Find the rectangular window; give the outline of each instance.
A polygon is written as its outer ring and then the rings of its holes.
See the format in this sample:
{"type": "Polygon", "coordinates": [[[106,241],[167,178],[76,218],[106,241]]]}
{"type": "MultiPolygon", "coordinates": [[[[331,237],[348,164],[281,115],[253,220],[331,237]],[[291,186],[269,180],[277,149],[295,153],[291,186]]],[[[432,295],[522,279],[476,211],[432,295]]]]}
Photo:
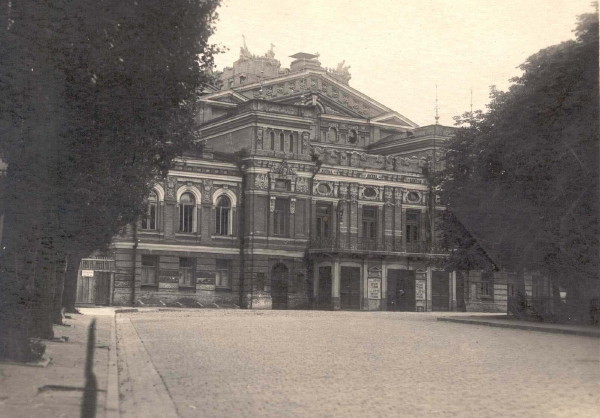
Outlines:
{"type": "Polygon", "coordinates": [[[190,204],[180,204],[179,219],[179,228],[180,232],[186,232],[190,233],[193,232],[193,217],[195,206],[190,204]]]}
{"type": "Polygon", "coordinates": [[[421,218],[421,212],[414,210],[406,210],[406,243],[414,243],[419,241],[419,226],[421,218]]]}
{"type": "Polygon", "coordinates": [[[216,259],[216,277],[215,284],[217,287],[230,288],[230,282],[231,260],[216,259]]]}
{"type": "Polygon", "coordinates": [[[157,286],[158,270],[158,257],[150,255],[142,255],[141,280],[141,286],[157,286]]]}
{"type": "Polygon", "coordinates": [[[363,209],[362,215],[363,235],[363,239],[367,241],[375,241],[377,237],[377,207],[368,206],[364,206],[363,209]]]}
{"type": "Polygon", "coordinates": [[[323,203],[317,203],[316,208],[316,236],[320,238],[329,238],[331,235],[331,229],[332,221],[331,216],[332,212],[332,208],[331,204],[323,203]]]}
{"type": "Polygon", "coordinates": [[[142,220],[142,229],[153,230],[158,229],[156,228],[157,210],[157,204],[152,202],[148,204],[146,213],[142,220]]]}
{"type": "Polygon", "coordinates": [[[489,271],[482,271],[481,276],[481,280],[479,284],[479,297],[484,298],[492,298],[493,294],[493,273],[489,271]]]}
{"type": "Polygon", "coordinates": [[[194,277],[194,258],[183,258],[183,257],[179,259],[179,287],[191,287],[195,286],[194,277]]]}
{"type": "Polygon", "coordinates": [[[288,236],[289,216],[289,201],[285,199],[275,199],[275,205],[273,215],[273,234],[277,236],[288,236]]]}

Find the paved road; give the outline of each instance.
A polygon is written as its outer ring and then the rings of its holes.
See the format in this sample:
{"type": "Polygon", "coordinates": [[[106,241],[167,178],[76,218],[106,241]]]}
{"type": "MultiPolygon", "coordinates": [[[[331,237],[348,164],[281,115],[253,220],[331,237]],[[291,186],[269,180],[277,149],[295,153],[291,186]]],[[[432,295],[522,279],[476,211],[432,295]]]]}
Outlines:
{"type": "MultiPolygon", "coordinates": [[[[283,311],[198,310],[191,311],[127,314],[150,359],[167,388],[178,414],[183,417],[294,416],[441,416],[474,417],[509,416],[544,417],[553,416],[576,417],[596,416],[600,408],[600,340],[587,337],[548,334],[517,330],[438,322],[435,314],[416,313],[283,311]]],[[[137,372],[130,366],[130,373],[135,376],[137,372]]]]}

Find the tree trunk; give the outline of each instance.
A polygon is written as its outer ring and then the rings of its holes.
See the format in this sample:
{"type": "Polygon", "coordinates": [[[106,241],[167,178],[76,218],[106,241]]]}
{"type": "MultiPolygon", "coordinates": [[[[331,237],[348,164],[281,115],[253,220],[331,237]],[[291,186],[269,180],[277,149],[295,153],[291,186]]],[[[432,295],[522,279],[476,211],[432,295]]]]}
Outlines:
{"type": "Polygon", "coordinates": [[[62,305],[65,309],[65,312],[72,313],[78,313],[75,306],[77,291],[77,283],[78,273],[81,261],[84,255],[81,253],[72,253],[69,258],[66,268],[64,279],[64,288],[63,292],[62,305]]]}
{"type": "Polygon", "coordinates": [[[5,225],[0,253],[0,358],[16,361],[29,361],[36,360],[43,352],[33,353],[30,345],[31,327],[31,303],[36,271],[37,251],[37,242],[33,239],[28,240],[26,235],[21,235],[18,221],[13,222],[14,217],[10,206],[5,214],[5,225]]]}
{"type": "Polygon", "coordinates": [[[62,322],[63,317],[62,312],[64,287],[66,271],[69,261],[69,257],[67,256],[60,260],[56,267],[56,277],[55,290],[52,311],[52,321],[54,324],[63,325],[63,320],[62,322]]]}
{"type": "Polygon", "coordinates": [[[39,252],[38,261],[38,269],[35,278],[35,287],[32,308],[32,317],[31,336],[44,339],[53,339],[54,335],[53,331],[52,310],[54,301],[56,266],[55,254],[47,251],[39,252]]]}

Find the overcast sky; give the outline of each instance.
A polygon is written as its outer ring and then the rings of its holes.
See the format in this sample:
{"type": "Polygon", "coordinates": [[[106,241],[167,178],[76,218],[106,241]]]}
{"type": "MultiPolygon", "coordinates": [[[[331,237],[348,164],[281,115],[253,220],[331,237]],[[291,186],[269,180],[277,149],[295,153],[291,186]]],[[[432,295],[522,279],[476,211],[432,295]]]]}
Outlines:
{"type": "Polygon", "coordinates": [[[438,85],[440,124],[453,125],[453,117],[469,109],[472,88],[474,109],[483,108],[488,101],[489,86],[495,85],[504,90],[509,84],[509,79],[520,74],[517,66],[540,49],[572,38],[577,15],[593,11],[590,0],[276,0],[223,0],[219,12],[220,18],[212,41],[228,47],[229,51],[216,57],[217,69],[229,66],[238,58],[243,33],[251,53],[263,55],[274,43],[276,58],[287,68],[291,60],[288,56],[298,52],[319,53],[323,66],[334,67],[343,60],[352,67],[350,85],[421,125],[434,123],[435,85],[438,85]]]}

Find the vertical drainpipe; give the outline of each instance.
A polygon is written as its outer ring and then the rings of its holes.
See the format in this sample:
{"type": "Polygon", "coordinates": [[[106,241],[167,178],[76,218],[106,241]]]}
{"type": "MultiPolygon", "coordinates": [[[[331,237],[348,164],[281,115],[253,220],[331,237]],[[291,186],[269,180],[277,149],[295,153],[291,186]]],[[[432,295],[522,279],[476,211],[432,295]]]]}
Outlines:
{"type": "Polygon", "coordinates": [[[137,256],[138,241],[137,236],[137,219],[133,224],[133,243],[132,260],[133,264],[132,271],[131,290],[130,299],[130,305],[133,306],[135,305],[135,296],[136,298],[135,289],[136,274],[137,256]]]}

